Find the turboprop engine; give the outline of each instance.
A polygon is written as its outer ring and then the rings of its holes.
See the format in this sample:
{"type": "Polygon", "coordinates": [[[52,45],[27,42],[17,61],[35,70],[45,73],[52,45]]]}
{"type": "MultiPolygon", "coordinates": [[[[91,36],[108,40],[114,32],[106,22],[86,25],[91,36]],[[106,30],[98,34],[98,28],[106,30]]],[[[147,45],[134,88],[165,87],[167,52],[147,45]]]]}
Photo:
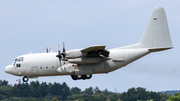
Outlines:
{"type": "Polygon", "coordinates": [[[68,64],[64,65],[58,68],[57,71],[62,74],[71,73],[73,73],[74,72],[76,67],[77,67],[77,65],[71,64],[68,64]]]}
{"type": "Polygon", "coordinates": [[[87,55],[87,52],[81,52],[83,51],[76,49],[78,50],[74,50],[66,51],[66,58],[71,59],[82,57],[87,55]]]}

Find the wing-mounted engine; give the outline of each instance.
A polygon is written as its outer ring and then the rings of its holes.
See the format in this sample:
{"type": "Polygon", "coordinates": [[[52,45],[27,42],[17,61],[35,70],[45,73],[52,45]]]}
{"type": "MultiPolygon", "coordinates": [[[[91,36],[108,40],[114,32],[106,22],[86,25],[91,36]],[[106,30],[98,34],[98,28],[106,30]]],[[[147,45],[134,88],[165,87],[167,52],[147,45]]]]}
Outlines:
{"type": "Polygon", "coordinates": [[[72,59],[86,56],[88,53],[86,52],[84,52],[80,50],[69,50],[71,51],[66,51],[66,58],[68,59],[72,59]]]}
{"type": "MultiPolygon", "coordinates": [[[[65,46],[63,41],[63,52],[61,53],[59,48],[58,54],[59,55],[55,56],[59,58],[59,61],[63,60],[64,61],[68,61],[69,63],[82,64],[94,63],[98,63],[103,62],[110,59],[109,57],[108,59],[109,55],[110,52],[104,48],[107,46],[92,46],[84,49],[80,49],[65,51],[65,46]]],[[[61,66],[61,62],[60,61],[60,66],[61,66]]],[[[64,63],[65,65],[65,62],[64,63]]]]}
{"type": "Polygon", "coordinates": [[[105,50],[105,46],[92,46],[84,49],[74,50],[66,51],[66,57],[68,60],[68,62],[78,64],[83,64],[94,63],[98,63],[103,62],[107,60],[109,60],[109,58],[108,57],[110,52],[107,50],[105,50]]]}
{"type": "Polygon", "coordinates": [[[66,51],[66,55],[65,55],[67,59],[72,59],[88,56],[98,56],[103,55],[104,57],[108,57],[110,52],[107,50],[105,50],[105,46],[92,46],[84,49],[80,49],[74,50],[66,51]]]}
{"type": "Polygon", "coordinates": [[[104,48],[107,46],[92,46],[85,49],[80,50],[83,52],[87,52],[89,56],[90,55],[94,53],[97,53],[98,55],[102,55],[106,57],[108,57],[110,52],[104,48]]]}

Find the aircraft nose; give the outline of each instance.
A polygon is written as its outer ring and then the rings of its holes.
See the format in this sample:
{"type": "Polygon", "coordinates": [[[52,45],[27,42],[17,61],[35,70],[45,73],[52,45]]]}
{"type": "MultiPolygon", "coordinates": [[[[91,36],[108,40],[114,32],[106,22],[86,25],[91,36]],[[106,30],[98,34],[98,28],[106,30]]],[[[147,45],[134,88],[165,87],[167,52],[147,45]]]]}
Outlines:
{"type": "Polygon", "coordinates": [[[7,73],[11,73],[12,69],[12,65],[9,65],[5,67],[5,72],[7,73]]]}

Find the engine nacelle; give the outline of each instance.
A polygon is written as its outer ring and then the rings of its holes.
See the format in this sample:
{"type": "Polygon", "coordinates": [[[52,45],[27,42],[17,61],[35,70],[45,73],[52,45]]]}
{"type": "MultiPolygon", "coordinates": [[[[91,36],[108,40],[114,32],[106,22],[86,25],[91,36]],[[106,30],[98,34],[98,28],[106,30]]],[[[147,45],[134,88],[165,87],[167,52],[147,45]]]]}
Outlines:
{"type": "Polygon", "coordinates": [[[71,73],[73,73],[75,70],[75,65],[71,64],[67,64],[67,65],[62,66],[57,69],[58,72],[62,74],[71,73]]]}
{"type": "Polygon", "coordinates": [[[87,55],[87,52],[81,52],[83,51],[76,49],[78,50],[74,50],[66,51],[66,58],[71,59],[82,57],[87,55]]]}

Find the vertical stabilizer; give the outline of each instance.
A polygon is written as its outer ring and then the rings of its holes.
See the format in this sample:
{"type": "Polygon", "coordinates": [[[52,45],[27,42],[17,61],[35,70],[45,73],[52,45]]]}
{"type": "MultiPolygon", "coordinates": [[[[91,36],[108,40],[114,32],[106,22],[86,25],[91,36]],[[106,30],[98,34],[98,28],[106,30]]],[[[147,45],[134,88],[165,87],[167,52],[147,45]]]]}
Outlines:
{"type": "Polygon", "coordinates": [[[157,47],[157,49],[164,48],[172,48],[172,44],[169,31],[168,26],[166,15],[164,9],[165,8],[160,7],[156,7],[158,8],[155,8],[153,12],[146,28],[140,42],[138,46],[142,48],[156,49],[157,47]]]}

